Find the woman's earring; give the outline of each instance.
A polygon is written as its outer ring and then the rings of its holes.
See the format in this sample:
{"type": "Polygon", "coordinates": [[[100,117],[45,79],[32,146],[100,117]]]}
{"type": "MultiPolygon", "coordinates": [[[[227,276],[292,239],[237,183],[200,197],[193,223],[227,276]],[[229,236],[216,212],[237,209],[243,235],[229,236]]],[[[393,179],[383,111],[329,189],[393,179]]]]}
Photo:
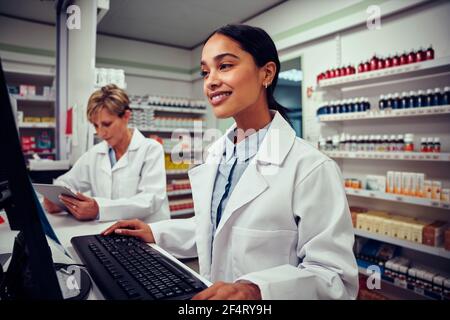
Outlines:
{"type": "Polygon", "coordinates": [[[266,89],[268,88],[268,84],[266,82],[264,85],[266,89]]]}

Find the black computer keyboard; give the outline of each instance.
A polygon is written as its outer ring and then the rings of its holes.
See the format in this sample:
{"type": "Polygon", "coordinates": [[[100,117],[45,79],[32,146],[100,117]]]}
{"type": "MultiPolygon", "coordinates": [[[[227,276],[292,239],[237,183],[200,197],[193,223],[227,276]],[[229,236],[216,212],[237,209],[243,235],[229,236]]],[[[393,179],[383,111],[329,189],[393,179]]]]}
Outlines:
{"type": "Polygon", "coordinates": [[[121,300],[135,299],[158,300],[182,300],[190,298],[207,287],[206,285],[189,272],[147,244],[135,238],[115,235],[108,236],[92,235],[71,238],[71,241],[77,253],[87,268],[90,274],[106,299],[121,300]]]}

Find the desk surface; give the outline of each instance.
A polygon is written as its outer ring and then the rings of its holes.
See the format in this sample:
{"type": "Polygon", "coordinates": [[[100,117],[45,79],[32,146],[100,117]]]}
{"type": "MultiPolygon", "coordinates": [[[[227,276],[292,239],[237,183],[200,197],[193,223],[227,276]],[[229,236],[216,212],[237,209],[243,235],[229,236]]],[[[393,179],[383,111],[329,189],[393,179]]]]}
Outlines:
{"type": "MultiPolygon", "coordinates": [[[[63,246],[69,253],[72,256],[76,263],[81,263],[81,262],[70,242],[71,238],[75,236],[98,234],[114,223],[115,222],[84,221],[82,222],[77,220],[67,213],[61,213],[59,214],[47,214],[48,219],[63,246]]],[[[15,237],[18,232],[10,231],[6,216],[3,213],[2,216],[6,222],[0,225],[0,254],[12,252],[15,237]]],[[[198,270],[198,264],[196,259],[189,259],[184,262],[188,265],[187,266],[157,246],[153,244],[151,246],[160,251],[181,266],[194,273],[208,285],[211,283],[197,274],[198,270]]],[[[103,296],[93,281],[93,288],[90,293],[88,299],[93,300],[103,299],[103,296]]],[[[57,262],[66,262],[64,261],[57,261],[58,257],[53,254],[54,260],[57,262]]]]}

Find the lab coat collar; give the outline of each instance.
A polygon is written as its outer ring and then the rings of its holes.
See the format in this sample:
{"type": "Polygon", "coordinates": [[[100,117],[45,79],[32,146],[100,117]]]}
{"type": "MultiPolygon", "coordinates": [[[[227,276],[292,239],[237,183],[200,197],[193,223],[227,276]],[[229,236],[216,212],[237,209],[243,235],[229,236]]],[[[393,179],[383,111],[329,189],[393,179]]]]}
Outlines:
{"type": "Polygon", "coordinates": [[[131,140],[128,148],[126,152],[117,162],[112,169],[108,153],[109,147],[106,141],[101,142],[97,150],[98,153],[103,154],[103,158],[101,161],[101,169],[110,175],[111,175],[112,171],[115,171],[128,165],[128,155],[130,151],[135,151],[144,143],[146,139],[138,129],[134,128],[131,140]]]}
{"type": "MultiPolygon", "coordinates": [[[[272,121],[265,136],[255,157],[258,162],[262,164],[270,164],[281,165],[289,152],[294,142],[296,136],[295,132],[287,121],[283,118],[279,112],[270,110],[271,114],[273,117],[272,121]]],[[[212,144],[208,151],[215,159],[219,159],[219,163],[224,151],[226,137],[237,127],[235,122],[226,132],[222,137],[212,144]]]]}

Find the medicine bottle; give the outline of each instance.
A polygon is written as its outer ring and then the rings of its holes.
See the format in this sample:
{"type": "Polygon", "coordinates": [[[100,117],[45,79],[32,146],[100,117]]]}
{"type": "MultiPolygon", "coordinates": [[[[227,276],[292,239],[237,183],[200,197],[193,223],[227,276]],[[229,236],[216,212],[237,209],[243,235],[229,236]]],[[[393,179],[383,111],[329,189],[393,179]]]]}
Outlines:
{"type": "Polygon", "coordinates": [[[421,140],[421,144],[420,151],[423,152],[429,152],[427,140],[425,137],[422,137],[421,140]]]}
{"type": "Polygon", "coordinates": [[[432,152],[440,153],[441,152],[441,148],[440,139],[439,137],[435,137],[434,140],[433,148],[432,152]]]}
{"type": "Polygon", "coordinates": [[[405,134],[404,143],[404,151],[407,152],[414,152],[414,135],[412,134],[405,134]]]}

